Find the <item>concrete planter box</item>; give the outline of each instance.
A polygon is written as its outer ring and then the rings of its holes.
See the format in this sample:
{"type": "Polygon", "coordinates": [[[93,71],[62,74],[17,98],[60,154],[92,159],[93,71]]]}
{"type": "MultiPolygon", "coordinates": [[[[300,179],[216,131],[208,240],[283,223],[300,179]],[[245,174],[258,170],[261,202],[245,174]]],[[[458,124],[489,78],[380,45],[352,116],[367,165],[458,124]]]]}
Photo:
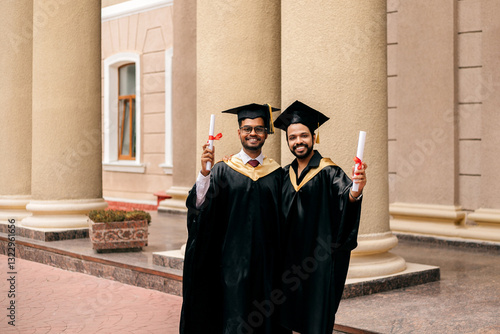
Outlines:
{"type": "Polygon", "coordinates": [[[90,239],[92,243],[92,248],[98,251],[118,249],[141,249],[148,244],[148,220],[134,221],[108,222],[106,223],[100,222],[96,223],[89,219],[90,223],[89,230],[90,239]]]}

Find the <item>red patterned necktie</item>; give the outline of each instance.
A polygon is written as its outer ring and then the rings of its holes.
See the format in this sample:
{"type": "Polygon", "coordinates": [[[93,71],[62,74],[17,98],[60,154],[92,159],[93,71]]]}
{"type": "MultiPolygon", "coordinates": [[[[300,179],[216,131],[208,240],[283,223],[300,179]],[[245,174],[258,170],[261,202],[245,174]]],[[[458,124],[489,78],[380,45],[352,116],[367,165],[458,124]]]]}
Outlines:
{"type": "Polygon", "coordinates": [[[251,159],[253,160],[249,160],[248,163],[249,164],[253,167],[255,168],[256,167],[259,165],[259,161],[257,160],[251,159]]]}

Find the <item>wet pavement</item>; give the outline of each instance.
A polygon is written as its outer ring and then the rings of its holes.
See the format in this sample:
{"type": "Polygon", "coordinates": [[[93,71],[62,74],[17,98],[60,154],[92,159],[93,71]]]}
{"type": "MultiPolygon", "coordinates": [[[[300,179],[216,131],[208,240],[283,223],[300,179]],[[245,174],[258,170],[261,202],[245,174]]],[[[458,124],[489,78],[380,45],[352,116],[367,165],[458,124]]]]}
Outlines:
{"type": "MultiPolygon", "coordinates": [[[[0,254],[0,324],[0,333],[177,333],[182,298],[162,292],[138,287],[81,273],[72,272],[21,259],[16,259],[15,297],[9,296],[10,283],[9,279],[8,257],[0,254]],[[9,325],[9,304],[15,302],[15,327],[9,325]]],[[[500,333],[500,252],[450,247],[424,242],[402,240],[393,252],[401,256],[408,262],[439,266],[441,270],[441,281],[360,297],[342,300],[336,319],[338,324],[380,333],[500,333]]],[[[186,241],[185,216],[154,212],[149,246],[139,253],[97,254],[90,249],[88,240],[61,241],[46,243],[58,248],[115,261],[151,267],[152,252],[177,249],[186,241]]]]}
{"type": "Polygon", "coordinates": [[[500,333],[500,254],[496,252],[483,252],[445,247],[420,242],[400,241],[394,252],[403,257],[405,261],[439,266],[441,271],[441,281],[371,295],[343,300],[340,305],[336,319],[339,324],[366,329],[381,333],[500,333]]]}
{"type": "Polygon", "coordinates": [[[0,295],[1,316],[0,321],[0,333],[20,333],[24,334],[39,333],[163,333],[178,333],[178,327],[182,298],[157,291],[133,286],[80,273],[71,272],[26,260],[16,259],[15,298],[9,298],[7,276],[7,256],[0,254],[0,268],[2,268],[0,295]],[[15,301],[15,327],[8,324],[11,319],[5,316],[10,312],[7,308],[11,301],[15,301]]]}

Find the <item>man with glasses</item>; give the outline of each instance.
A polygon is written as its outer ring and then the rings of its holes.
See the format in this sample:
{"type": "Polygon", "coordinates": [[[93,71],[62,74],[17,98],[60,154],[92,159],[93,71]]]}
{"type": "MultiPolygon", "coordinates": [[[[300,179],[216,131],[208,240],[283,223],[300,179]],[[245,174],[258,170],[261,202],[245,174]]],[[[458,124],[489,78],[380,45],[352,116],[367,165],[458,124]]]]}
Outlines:
{"type": "Polygon", "coordinates": [[[242,145],[241,151],[227,160],[214,164],[214,151],[209,149],[207,143],[203,147],[200,175],[187,200],[188,214],[188,239],[186,247],[183,282],[183,305],[180,328],[182,333],[226,333],[230,334],[245,333],[282,334],[275,320],[281,295],[276,289],[280,254],[282,170],[279,164],[263,155],[262,148],[268,135],[273,133],[272,112],[278,110],[267,105],[250,104],[222,112],[237,115],[239,124],[238,135],[242,145]],[[208,161],[213,165],[212,171],[205,168],[208,161]]]}

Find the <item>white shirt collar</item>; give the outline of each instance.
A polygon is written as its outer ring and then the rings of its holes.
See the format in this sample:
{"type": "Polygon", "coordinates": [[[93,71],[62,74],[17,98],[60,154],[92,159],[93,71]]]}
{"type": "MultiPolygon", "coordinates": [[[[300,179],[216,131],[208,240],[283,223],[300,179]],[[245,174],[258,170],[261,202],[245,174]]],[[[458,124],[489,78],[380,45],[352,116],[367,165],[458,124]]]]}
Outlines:
{"type": "MultiPolygon", "coordinates": [[[[244,164],[245,164],[249,163],[247,162],[253,159],[244,152],[243,147],[241,150],[236,156],[242,160],[244,164]]],[[[262,152],[261,153],[255,160],[260,161],[258,162],[262,165],[263,164],[264,156],[262,152]]]]}

